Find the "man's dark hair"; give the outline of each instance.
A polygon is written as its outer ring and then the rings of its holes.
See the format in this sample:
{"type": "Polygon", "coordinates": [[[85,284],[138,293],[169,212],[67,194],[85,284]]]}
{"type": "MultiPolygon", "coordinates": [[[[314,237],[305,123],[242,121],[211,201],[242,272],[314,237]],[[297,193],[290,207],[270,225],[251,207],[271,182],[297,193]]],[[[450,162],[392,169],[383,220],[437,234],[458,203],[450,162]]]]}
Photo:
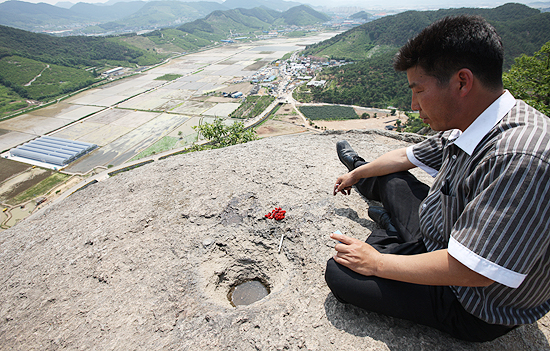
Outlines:
{"type": "Polygon", "coordinates": [[[412,67],[419,66],[428,74],[436,78],[440,84],[446,84],[454,73],[463,68],[469,68],[487,89],[502,89],[503,48],[501,39],[494,28],[480,16],[449,16],[432,23],[404,45],[396,55],[394,62],[394,68],[399,71],[405,71],[412,67]]]}

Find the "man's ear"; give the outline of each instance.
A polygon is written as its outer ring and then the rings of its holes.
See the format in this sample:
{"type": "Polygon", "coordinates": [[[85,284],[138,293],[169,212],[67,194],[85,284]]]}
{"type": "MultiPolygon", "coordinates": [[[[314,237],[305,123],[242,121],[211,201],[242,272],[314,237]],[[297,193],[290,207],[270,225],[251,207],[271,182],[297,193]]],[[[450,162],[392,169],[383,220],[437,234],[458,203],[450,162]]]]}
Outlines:
{"type": "Polygon", "coordinates": [[[461,68],[455,75],[456,79],[459,84],[459,91],[462,96],[464,96],[470,92],[472,90],[474,81],[474,76],[471,70],[467,68],[461,68]]]}

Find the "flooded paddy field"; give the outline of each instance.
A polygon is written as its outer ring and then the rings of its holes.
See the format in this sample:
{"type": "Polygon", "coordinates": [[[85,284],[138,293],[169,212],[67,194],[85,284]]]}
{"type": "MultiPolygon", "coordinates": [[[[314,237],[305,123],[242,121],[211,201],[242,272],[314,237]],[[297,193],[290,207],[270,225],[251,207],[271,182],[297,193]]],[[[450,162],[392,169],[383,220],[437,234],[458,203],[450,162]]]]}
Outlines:
{"type": "Polygon", "coordinates": [[[39,136],[45,135],[51,132],[75,121],[104,109],[104,107],[92,106],[80,106],[64,102],[60,102],[28,113],[0,122],[0,129],[4,131],[0,136],[0,151],[6,150],[33,139],[39,136]]]}

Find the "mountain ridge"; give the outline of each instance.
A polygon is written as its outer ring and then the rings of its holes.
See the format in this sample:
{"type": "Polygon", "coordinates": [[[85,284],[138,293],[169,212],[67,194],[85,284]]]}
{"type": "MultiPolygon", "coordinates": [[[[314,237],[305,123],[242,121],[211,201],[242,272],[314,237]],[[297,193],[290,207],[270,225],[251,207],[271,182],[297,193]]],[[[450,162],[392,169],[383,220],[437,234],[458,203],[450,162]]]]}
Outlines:
{"type": "Polygon", "coordinates": [[[493,24],[503,39],[505,51],[507,56],[505,64],[508,68],[516,57],[522,53],[531,54],[538,50],[546,41],[550,40],[550,13],[542,13],[538,10],[521,4],[509,3],[492,9],[470,8],[448,9],[442,9],[434,11],[407,11],[391,16],[387,16],[351,29],[325,41],[307,47],[304,53],[318,56],[325,55],[331,56],[331,52],[338,52],[340,58],[347,58],[356,60],[368,58],[370,50],[377,46],[399,47],[405,44],[407,40],[436,20],[445,16],[464,14],[481,15],[489,22],[493,24]]]}
{"type": "Polygon", "coordinates": [[[238,8],[224,11],[214,11],[204,18],[183,24],[175,29],[194,34],[202,32],[208,35],[216,34],[219,37],[211,37],[217,40],[221,36],[236,32],[241,33],[248,33],[258,30],[264,30],[273,29],[274,26],[287,26],[291,25],[300,26],[304,26],[321,23],[327,21],[329,17],[304,5],[300,5],[283,12],[280,12],[263,7],[258,7],[251,9],[238,8]]]}
{"type": "Polygon", "coordinates": [[[128,28],[144,27],[167,26],[166,22],[180,18],[191,21],[204,16],[214,10],[224,10],[228,8],[216,2],[206,1],[192,2],[170,1],[168,5],[166,1],[152,1],[148,2],[142,1],[119,2],[109,5],[78,2],[69,8],[64,8],[44,3],[35,4],[17,0],[10,0],[0,4],[0,24],[26,30],[38,32],[56,30],[70,32],[71,28],[80,28],[82,33],[94,33],[94,25],[104,26],[108,28],[117,28],[121,30],[128,28]],[[166,11],[160,16],[159,6],[170,7],[170,11],[166,11]],[[81,28],[91,27],[87,30],[81,28]]]}

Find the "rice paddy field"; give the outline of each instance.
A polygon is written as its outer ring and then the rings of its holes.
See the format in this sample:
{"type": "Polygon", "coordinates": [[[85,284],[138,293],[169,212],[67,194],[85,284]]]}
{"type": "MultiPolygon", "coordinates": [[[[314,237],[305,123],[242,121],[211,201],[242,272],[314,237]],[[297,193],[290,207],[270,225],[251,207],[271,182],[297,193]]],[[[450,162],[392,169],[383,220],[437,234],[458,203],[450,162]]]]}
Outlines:
{"type": "MultiPolygon", "coordinates": [[[[150,155],[191,144],[199,138],[193,126],[212,121],[217,117],[225,118],[227,123],[233,123],[229,115],[240,107],[241,101],[237,99],[208,96],[211,92],[240,91],[246,94],[252,87],[246,80],[267,64],[307,45],[331,37],[333,32],[303,39],[275,39],[252,43],[242,43],[220,47],[175,58],[165,64],[124,79],[87,90],[61,101],[6,120],[0,120],[0,186],[5,186],[0,192],[0,203],[2,207],[0,222],[4,228],[12,225],[34,209],[14,207],[16,203],[26,202],[34,204],[35,199],[51,189],[69,182],[67,177],[71,175],[82,177],[150,155]],[[64,168],[61,173],[8,160],[10,149],[44,135],[96,144],[98,149],[64,168]]],[[[11,77],[29,83],[28,88],[37,94],[48,94],[47,88],[49,80],[58,78],[58,66],[33,65],[27,62],[29,69],[25,76],[11,77]]],[[[12,106],[3,108],[8,112],[29,105],[17,96],[6,96],[4,100],[12,106]]],[[[25,58],[14,57],[0,65],[1,69],[9,70],[10,65],[16,65],[25,58]]],[[[66,75],[72,72],[61,72],[66,75]]]]}

